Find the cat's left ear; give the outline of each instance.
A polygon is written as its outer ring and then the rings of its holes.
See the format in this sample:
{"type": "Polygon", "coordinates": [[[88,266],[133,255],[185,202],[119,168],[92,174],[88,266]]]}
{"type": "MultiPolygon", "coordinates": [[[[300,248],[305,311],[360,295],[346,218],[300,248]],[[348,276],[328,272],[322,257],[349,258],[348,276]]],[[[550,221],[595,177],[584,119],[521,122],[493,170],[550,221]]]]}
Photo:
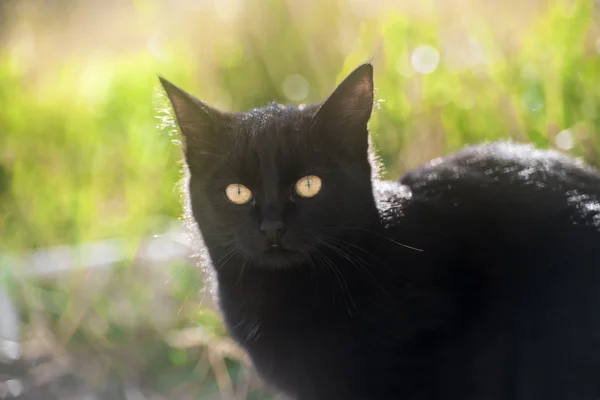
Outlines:
{"type": "Polygon", "coordinates": [[[208,163],[212,163],[211,156],[218,152],[218,145],[222,142],[223,138],[221,131],[228,121],[228,116],[220,111],[212,107],[165,79],[159,76],[159,79],[166,93],[173,108],[176,120],[182,134],[183,144],[183,148],[188,165],[202,168],[208,163]]]}
{"type": "Polygon", "coordinates": [[[371,115],[374,103],[373,68],[369,62],[361,65],[348,75],[337,87],[333,92],[320,106],[315,117],[315,121],[324,133],[335,136],[334,140],[352,150],[366,153],[368,146],[368,134],[367,125],[371,115]]]}

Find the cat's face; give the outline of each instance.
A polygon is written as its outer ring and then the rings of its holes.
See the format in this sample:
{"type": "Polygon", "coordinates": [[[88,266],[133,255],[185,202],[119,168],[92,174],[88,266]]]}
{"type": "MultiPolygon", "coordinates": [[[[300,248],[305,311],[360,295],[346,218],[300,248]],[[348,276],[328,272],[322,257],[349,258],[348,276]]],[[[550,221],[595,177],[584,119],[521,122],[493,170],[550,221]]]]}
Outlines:
{"type": "Polygon", "coordinates": [[[320,247],[337,247],[343,238],[351,236],[368,224],[373,215],[370,211],[374,209],[371,185],[371,167],[369,162],[367,125],[373,103],[372,68],[368,63],[354,71],[325,102],[303,108],[274,105],[244,113],[223,113],[208,106],[165,80],[161,80],[173,105],[178,123],[184,136],[186,160],[190,170],[189,193],[194,217],[209,248],[219,246],[245,256],[256,265],[279,267],[302,263],[310,257],[318,257],[320,247]]]}

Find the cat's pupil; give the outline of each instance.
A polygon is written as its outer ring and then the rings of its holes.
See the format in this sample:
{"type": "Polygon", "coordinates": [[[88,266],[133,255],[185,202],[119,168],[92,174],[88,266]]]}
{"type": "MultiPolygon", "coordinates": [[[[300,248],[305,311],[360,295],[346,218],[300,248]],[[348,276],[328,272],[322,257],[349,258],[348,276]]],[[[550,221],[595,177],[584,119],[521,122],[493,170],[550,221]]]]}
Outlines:
{"type": "Polygon", "coordinates": [[[308,179],[306,180],[307,188],[311,189],[310,188],[311,186],[311,182],[310,179],[308,179]]]}
{"type": "Polygon", "coordinates": [[[240,195],[241,195],[241,187],[239,184],[237,187],[237,194],[240,195]]]}

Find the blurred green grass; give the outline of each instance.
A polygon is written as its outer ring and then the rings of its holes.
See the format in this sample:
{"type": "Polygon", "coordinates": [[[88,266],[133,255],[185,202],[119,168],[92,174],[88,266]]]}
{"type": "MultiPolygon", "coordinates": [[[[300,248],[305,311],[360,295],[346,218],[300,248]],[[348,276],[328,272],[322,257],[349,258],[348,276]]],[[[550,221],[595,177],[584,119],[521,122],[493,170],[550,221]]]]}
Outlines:
{"type": "MultiPolygon", "coordinates": [[[[383,6],[364,16],[349,4],[332,1],[308,2],[301,7],[284,1],[269,0],[259,7],[256,1],[249,1],[241,19],[227,22],[205,15],[199,25],[189,25],[185,32],[196,40],[183,41],[177,35],[149,42],[149,46],[103,56],[63,57],[55,63],[24,57],[22,48],[9,42],[0,51],[0,253],[21,253],[57,245],[72,245],[116,237],[129,238],[133,261],[140,238],[166,231],[181,214],[180,195],[176,188],[181,166],[174,128],[160,119],[165,104],[158,87],[158,73],[212,104],[230,110],[245,110],[272,102],[307,102],[321,100],[353,67],[373,57],[378,103],[370,128],[390,179],[429,159],[473,143],[507,139],[532,142],[541,147],[557,147],[600,166],[600,44],[594,2],[581,0],[554,2],[532,16],[517,34],[516,44],[507,43],[491,21],[467,15],[457,30],[441,12],[407,13],[383,6]]],[[[48,317],[57,336],[67,346],[80,333],[90,342],[114,345],[121,339],[131,347],[135,332],[153,324],[144,316],[126,325],[111,308],[111,288],[117,285],[138,315],[150,314],[155,281],[140,280],[127,261],[115,268],[113,280],[95,293],[81,293],[82,277],[51,283],[8,278],[4,281],[18,284],[11,289],[22,302],[26,320],[33,313],[48,317]],[[86,311],[74,311],[73,305],[90,296],[86,311]]],[[[168,271],[172,278],[164,291],[186,306],[178,311],[172,327],[206,325],[223,337],[222,327],[215,319],[199,319],[197,306],[201,276],[177,264],[168,271]]],[[[134,9],[141,25],[155,23],[161,10],[152,3],[139,1],[134,9]]],[[[145,365],[160,363],[165,371],[177,365],[197,363],[173,350],[145,365]]],[[[1,265],[3,277],[15,275],[11,265],[1,265]]]]}

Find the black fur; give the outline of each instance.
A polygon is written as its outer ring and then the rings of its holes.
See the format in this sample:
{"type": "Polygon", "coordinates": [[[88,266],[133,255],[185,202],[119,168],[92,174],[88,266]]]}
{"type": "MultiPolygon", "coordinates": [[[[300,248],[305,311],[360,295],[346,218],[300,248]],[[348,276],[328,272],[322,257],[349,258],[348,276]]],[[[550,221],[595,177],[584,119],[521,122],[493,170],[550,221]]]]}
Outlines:
{"type": "Polygon", "coordinates": [[[274,105],[246,113],[223,113],[213,109],[161,78],[184,136],[186,159],[189,167],[188,200],[213,264],[221,308],[230,333],[247,351],[266,382],[300,400],[453,399],[591,400],[600,398],[600,173],[556,152],[538,150],[526,145],[500,143],[471,147],[413,170],[395,182],[379,180],[369,150],[367,124],[373,104],[372,66],[365,64],[353,72],[324,103],[302,108],[274,105]],[[323,178],[323,191],[312,200],[294,196],[293,184],[309,173],[323,178]],[[226,184],[242,183],[256,193],[253,203],[241,206],[228,203],[223,193],[226,184]],[[258,226],[266,219],[285,223],[281,247],[273,252],[258,226]]]}

